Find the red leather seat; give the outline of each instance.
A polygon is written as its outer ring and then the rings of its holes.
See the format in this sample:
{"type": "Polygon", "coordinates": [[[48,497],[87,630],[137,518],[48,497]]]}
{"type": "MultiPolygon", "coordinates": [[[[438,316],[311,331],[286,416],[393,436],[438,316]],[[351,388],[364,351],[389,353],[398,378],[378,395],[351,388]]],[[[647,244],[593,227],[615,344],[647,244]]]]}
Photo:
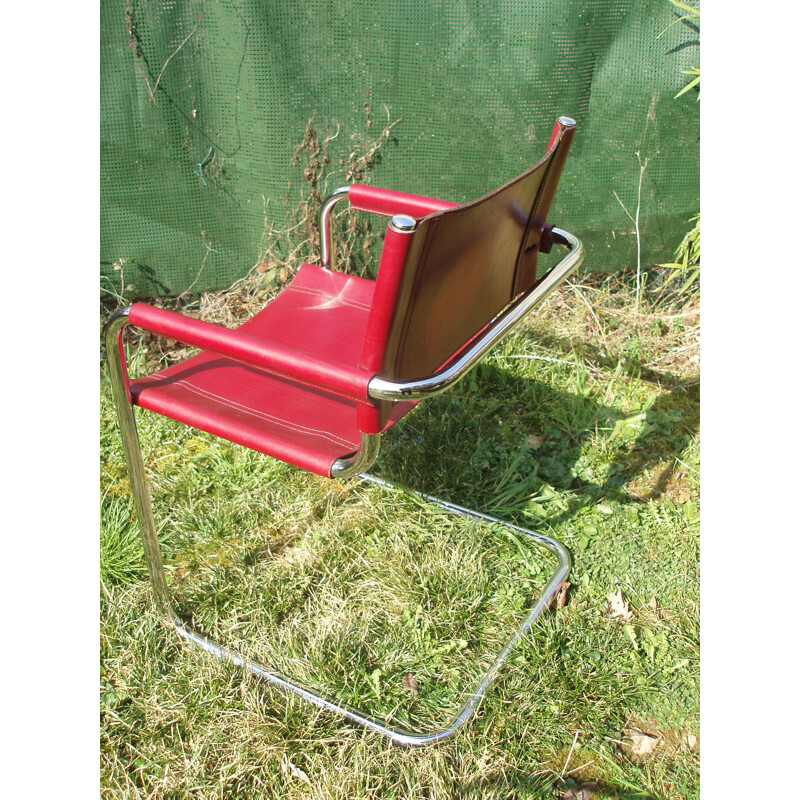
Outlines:
{"type": "MultiPolygon", "coordinates": [[[[131,399],[137,405],[328,477],[334,460],[357,452],[362,437],[357,425],[355,401],[207,352],[203,352],[185,361],[130,383],[131,399]]],[[[375,285],[372,281],[303,263],[293,281],[259,313],[237,329],[243,333],[331,361],[354,366],[359,362],[375,285]]],[[[386,427],[404,415],[415,403],[407,402],[395,404],[386,427]]]]}

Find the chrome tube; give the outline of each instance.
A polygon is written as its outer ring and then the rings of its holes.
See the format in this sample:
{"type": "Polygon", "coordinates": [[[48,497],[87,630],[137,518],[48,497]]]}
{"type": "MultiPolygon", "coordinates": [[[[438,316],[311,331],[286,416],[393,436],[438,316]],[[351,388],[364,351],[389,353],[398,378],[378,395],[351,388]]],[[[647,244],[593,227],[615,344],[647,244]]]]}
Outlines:
{"type": "Polygon", "coordinates": [[[110,377],[123,446],[124,455],[128,470],[133,499],[144,547],[145,558],[153,589],[155,602],[160,613],[172,621],[176,618],[171,610],[165,574],[152,509],[133,408],[129,400],[122,363],[122,331],[129,322],[130,306],[116,310],[106,325],[104,331],[110,377]]]}
{"type": "Polygon", "coordinates": [[[332,464],[330,476],[337,479],[342,479],[357,475],[369,469],[376,459],[379,451],[380,434],[369,434],[361,433],[361,448],[351,457],[338,459],[332,464]]]}
{"type": "Polygon", "coordinates": [[[347,198],[349,191],[349,186],[344,186],[336,189],[329,193],[323,201],[320,211],[319,227],[321,246],[321,265],[326,268],[333,268],[331,237],[330,224],[330,216],[333,206],[340,201],[347,198]]]}
{"type": "Polygon", "coordinates": [[[416,381],[395,381],[376,376],[369,383],[368,392],[371,398],[391,401],[421,399],[442,392],[463,378],[491,348],[518,326],[523,319],[540,304],[582,263],[584,257],[583,244],[574,234],[553,227],[551,235],[556,243],[567,245],[569,251],[545,276],[534,288],[514,301],[490,323],[489,327],[473,345],[457,360],[433,375],[416,381]]]}
{"type": "Polygon", "coordinates": [[[361,474],[360,478],[386,488],[403,490],[456,514],[471,517],[513,530],[526,536],[536,545],[555,553],[558,559],[558,564],[530,609],[487,670],[478,680],[461,709],[443,729],[425,734],[395,728],[379,727],[374,724],[362,723],[382,733],[398,744],[405,746],[421,746],[436,743],[451,736],[465,724],[475,711],[483,695],[514,648],[525,635],[541,613],[547,606],[560,585],[569,574],[572,564],[570,554],[560,541],[468,508],[454,504],[431,495],[417,492],[368,474],[361,474]]]}

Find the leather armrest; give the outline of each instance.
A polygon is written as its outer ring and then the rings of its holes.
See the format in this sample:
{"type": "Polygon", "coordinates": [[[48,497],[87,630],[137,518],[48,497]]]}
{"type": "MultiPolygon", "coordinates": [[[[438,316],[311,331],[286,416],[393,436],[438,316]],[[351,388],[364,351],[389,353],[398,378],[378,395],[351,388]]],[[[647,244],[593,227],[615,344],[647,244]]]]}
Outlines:
{"type": "Polygon", "coordinates": [[[361,210],[389,216],[400,214],[405,214],[418,219],[436,212],[455,207],[460,204],[432,198],[383,189],[376,187],[358,184],[354,184],[349,187],[348,198],[352,206],[361,210]]]}
{"type": "Polygon", "coordinates": [[[131,324],[162,336],[227,357],[250,366],[341,396],[369,404],[368,384],[374,374],[357,367],[326,360],[313,355],[214,324],[191,318],[175,312],[141,303],[135,303],[130,307],[129,320],[131,324]]]}

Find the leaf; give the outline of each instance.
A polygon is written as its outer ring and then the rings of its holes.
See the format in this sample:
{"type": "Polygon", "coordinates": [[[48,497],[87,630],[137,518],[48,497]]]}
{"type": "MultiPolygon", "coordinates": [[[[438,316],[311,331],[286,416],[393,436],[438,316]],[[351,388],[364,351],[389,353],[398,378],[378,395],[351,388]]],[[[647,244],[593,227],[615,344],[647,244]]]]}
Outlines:
{"type": "Polygon", "coordinates": [[[596,781],[591,781],[571,788],[562,796],[562,800],[591,800],[598,788],[596,781]]]}
{"type": "Polygon", "coordinates": [[[699,270],[694,270],[690,275],[681,288],[679,293],[684,293],[695,281],[699,275],[699,270]]]}
{"type": "Polygon", "coordinates": [[[571,583],[565,581],[560,584],[548,603],[548,607],[552,610],[559,608],[563,608],[566,604],[567,593],[569,588],[571,587],[571,583]]]}
{"type": "Polygon", "coordinates": [[[687,748],[691,752],[696,748],[697,742],[697,737],[690,732],[686,734],[683,738],[683,742],[687,748]]]}
{"type": "Polygon", "coordinates": [[[694,79],[687,84],[682,90],[678,92],[673,99],[677,99],[688,91],[692,88],[700,83],[700,75],[697,75],[694,79]]]}
{"type": "Polygon", "coordinates": [[[531,449],[539,449],[545,441],[546,437],[542,435],[531,434],[527,438],[527,442],[531,449]]]}
{"type": "Polygon", "coordinates": [[[414,695],[419,695],[419,690],[418,683],[410,672],[406,672],[402,679],[402,685],[405,690],[410,691],[414,695]]]}
{"type": "Polygon", "coordinates": [[[631,750],[632,754],[640,758],[644,758],[651,755],[661,740],[660,737],[654,736],[643,731],[637,728],[632,728],[627,731],[627,736],[631,739],[632,743],[631,750]]]}
{"type": "Polygon", "coordinates": [[[673,498],[677,504],[685,504],[690,498],[690,493],[688,489],[682,486],[673,493],[673,498]]]}
{"type": "Polygon", "coordinates": [[[656,39],[658,39],[674,26],[685,20],[695,21],[699,23],[700,17],[700,10],[692,7],[677,0],[668,0],[676,7],[687,12],[686,14],[673,21],[669,26],[659,33],[656,39]]]}
{"type": "Polygon", "coordinates": [[[380,689],[380,677],[383,671],[379,668],[376,668],[369,676],[371,682],[374,688],[376,695],[380,698],[381,694],[380,689]]]}
{"type": "Polygon", "coordinates": [[[285,778],[289,777],[298,779],[306,783],[307,785],[312,786],[311,782],[307,774],[293,763],[285,753],[281,765],[281,771],[285,778]]]}
{"type": "Polygon", "coordinates": [[[606,611],[612,619],[620,619],[626,621],[630,620],[633,616],[628,603],[624,598],[622,592],[609,593],[606,597],[608,603],[606,611]]]}
{"type": "Polygon", "coordinates": [[[699,9],[693,7],[681,2],[678,0],[670,0],[671,3],[678,8],[685,11],[692,17],[699,19],[700,17],[700,13],[699,9]]]}

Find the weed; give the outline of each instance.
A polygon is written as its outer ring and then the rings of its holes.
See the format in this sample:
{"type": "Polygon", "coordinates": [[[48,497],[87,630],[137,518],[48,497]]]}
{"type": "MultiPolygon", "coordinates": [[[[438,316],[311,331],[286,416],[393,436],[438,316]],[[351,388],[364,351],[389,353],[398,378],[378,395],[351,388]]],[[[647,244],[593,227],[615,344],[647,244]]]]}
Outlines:
{"type": "Polygon", "coordinates": [[[661,264],[660,266],[673,272],[664,282],[662,290],[662,297],[669,291],[672,296],[673,300],[686,297],[696,300],[699,293],[700,256],[700,215],[698,214],[689,221],[695,223],[694,227],[687,232],[677,248],[675,254],[675,262],[661,264]],[[672,288],[675,281],[682,281],[677,289],[672,288]]]}

